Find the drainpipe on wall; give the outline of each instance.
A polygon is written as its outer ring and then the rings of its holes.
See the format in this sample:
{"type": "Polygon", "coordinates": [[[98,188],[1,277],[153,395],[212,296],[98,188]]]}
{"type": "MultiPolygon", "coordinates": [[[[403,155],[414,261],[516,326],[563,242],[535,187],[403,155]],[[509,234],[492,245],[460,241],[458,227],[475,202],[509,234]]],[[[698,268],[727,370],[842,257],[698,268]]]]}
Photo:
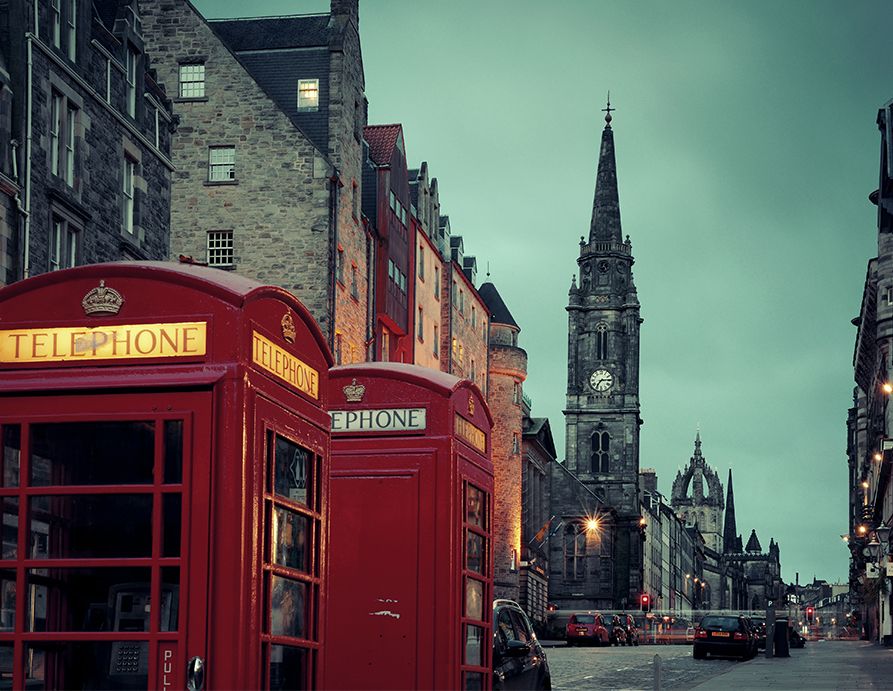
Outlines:
{"type": "MultiPolygon", "coordinates": [[[[33,98],[32,93],[33,83],[33,46],[34,34],[26,34],[27,50],[26,102],[26,128],[24,186],[24,207],[23,214],[24,218],[23,249],[22,259],[23,265],[22,278],[28,278],[30,274],[30,235],[31,217],[30,213],[31,195],[31,174],[32,130],[32,116],[33,98]]],[[[37,15],[38,9],[35,5],[35,33],[37,30],[37,15]]]]}
{"type": "Polygon", "coordinates": [[[336,314],[336,306],[337,302],[335,298],[337,287],[336,265],[337,261],[337,249],[339,240],[338,223],[338,191],[341,185],[340,176],[336,168],[329,179],[330,189],[330,226],[332,230],[332,240],[330,247],[329,265],[330,269],[330,280],[328,304],[328,311],[331,321],[328,337],[329,350],[334,353],[336,314]]]}

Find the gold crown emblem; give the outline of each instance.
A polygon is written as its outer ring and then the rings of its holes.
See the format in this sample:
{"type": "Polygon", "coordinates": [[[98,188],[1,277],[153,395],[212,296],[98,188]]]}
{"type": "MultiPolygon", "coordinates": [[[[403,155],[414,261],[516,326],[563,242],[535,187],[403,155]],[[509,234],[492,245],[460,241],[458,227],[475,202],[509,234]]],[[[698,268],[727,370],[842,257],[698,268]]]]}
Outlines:
{"type": "Polygon", "coordinates": [[[355,377],[350,384],[342,388],[347,402],[361,402],[367,388],[361,384],[357,385],[355,377]]]}
{"type": "Polygon", "coordinates": [[[105,286],[105,281],[101,280],[99,286],[87,292],[82,300],[82,306],[86,315],[96,315],[117,314],[122,306],[124,299],[120,293],[114,289],[105,286]]]}
{"type": "Polygon", "coordinates": [[[470,395],[469,394],[468,405],[468,412],[470,416],[474,416],[475,411],[475,407],[474,398],[470,395]]]}
{"type": "Polygon", "coordinates": [[[290,313],[286,312],[281,321],[281,328],[284,339],[289,343],[294,343],[296,336],[296,328],[292,317],[290,313]]]}

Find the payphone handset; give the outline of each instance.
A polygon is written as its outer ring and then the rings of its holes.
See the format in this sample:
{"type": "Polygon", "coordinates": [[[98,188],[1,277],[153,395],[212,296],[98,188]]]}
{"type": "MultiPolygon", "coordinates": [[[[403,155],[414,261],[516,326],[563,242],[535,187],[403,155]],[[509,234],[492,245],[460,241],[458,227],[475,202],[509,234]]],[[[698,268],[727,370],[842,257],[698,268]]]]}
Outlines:
{"type": "MultiPolygon", "coordinates": [[[[150,587],[149,583],[124,583],[112,586],[109,590],[109,606],[112,630],[126,632],[149,631],[151,607],[150,587]]],[[[148,644],[143,641],[114,641],[112,645],[109,666],[109,678],[148,674],[148,644]]],[[[178,609],[178,586],[162,585],[161,596],[160,631],[169,631],[176,628],[178,609]]]]}

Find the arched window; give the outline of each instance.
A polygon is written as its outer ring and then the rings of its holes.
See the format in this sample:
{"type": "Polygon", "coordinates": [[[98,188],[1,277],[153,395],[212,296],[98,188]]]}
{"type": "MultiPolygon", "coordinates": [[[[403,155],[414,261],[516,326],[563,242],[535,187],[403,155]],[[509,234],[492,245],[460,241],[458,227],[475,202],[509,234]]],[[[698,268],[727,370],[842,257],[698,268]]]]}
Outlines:
{"type": "Polygon", "coordinates": [[[608,343],[607,324],[604,322],[600,322],[596,327],[596,357],[600,360],[605,360],[608,356],[608,343]]]}
{"type": "Polygon", "coordinates": [[[576,525],[568,525],[565,529],[564,539],[565,577],[565,581],[579,581],[584,579],[585,573],[586,539],[586,535],[585,531],[580,531],[576,525]]]}
{"type": "Polygon", "coordinates": [[[609,450],[610,436],[608,432],[604,431],[595,431],[591,438],[591,470],[592,474],[609,472],[609,450]]]}

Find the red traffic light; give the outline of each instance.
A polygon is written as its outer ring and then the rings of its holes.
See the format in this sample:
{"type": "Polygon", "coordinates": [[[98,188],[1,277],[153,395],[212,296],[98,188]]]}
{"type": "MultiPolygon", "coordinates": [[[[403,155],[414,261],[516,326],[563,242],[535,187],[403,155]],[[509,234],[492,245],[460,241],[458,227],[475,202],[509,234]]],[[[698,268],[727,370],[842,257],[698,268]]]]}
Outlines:
{"type": "Polygon", "coordinates": [[[815,609],[811,606],[810,606],[806,608],[806,614],[808,622],[812,623],[814,616],[815,609]]]}
{"type": "Polygon", "coordinates": [[[642,594],[640,598],[641,608],[642,612],[646,612],[650,611],[650,598],[648,594],[642,594]]]}

